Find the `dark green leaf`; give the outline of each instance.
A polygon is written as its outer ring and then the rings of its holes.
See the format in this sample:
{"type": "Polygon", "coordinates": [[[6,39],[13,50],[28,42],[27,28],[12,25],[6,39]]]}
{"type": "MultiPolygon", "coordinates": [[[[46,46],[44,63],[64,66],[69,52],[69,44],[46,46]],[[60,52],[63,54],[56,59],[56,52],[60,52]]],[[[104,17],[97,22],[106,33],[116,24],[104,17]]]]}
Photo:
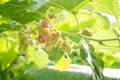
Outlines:
{"type": "Polygon", "coordinates": [[[81,54],[81,57],[88,62],[91,67],[93,71],[93,78],[96,80],[104,80],[103,71],[102,73],[104,65],[104,64],[102,60],[95,54],[94,49],[92,46],[87,44],[84,40],[83,38],[81,41],[81,46],[80,50],[81,54]]]}
{"type": "Polygon", "coordinates": [[[83,46],[80,48],[80,56],[81,56],[83,60],[87,60],[86,59],[88,56],[88,54],[86,54],[86,51],[83,46]]]}
{"type": "Polygon", "coordinates": [[[47,3],[46,5],[44,5],[40,8],[37,10],[41,13],[46,13],[46,11],[47,11],[49,7],[47,3]]]}
{"type": "Polygon", "coordinates": [[[67,56],[67,59],[64,55],[64,52],[59,48],[56,47],[52,48],[48,53],[50,61],[51,60],[55,61],[55,64],[54,64],[56,68],[60,71],[63,71],[67,69],[70,65],[71,61],[67,56]]]}
{"type": "Polygon", "coordinates": [[[9,30],[20,30],[21,26],[22,25],[18,25],[6,24],[4,23],[0,25],[0,32],[6,31],[9,30]]]}
{"type": "Polygon", "coordinates": [[[80,37],[78,36],[69,36],[70,40],[74,41],[75,43],[79,43],[80,39],[80,37]]]}
{"type": "Polygon", "coordinates": [[[3,3],[10,1],[8,0],[0,0],[0,4],[5,4],[3,3]]]}
{"type": "Polygon", "coordinates": [[[23,24],[30,22],[34,20],[40,19],[40,14],[32,12],[30,12],[26,9],[26,5],[22,2],[16,2],[12,1],[14,2],[10,1],[2,5],[2,7],[1,12],[0,12],[2,16],[6,17],[19,22],[23,24]]]}
{"type": "MultiPolygon", "coordinates": [[[[45,5],[46,5],[46,3],[50,0],[30,0],[28,8],[30,9],[28,10],[34,11],[38,10],[38,9],[45,5]]],[[[43,8],[44,8],[45,7],[43,7],[43,8]]]]}
{"type": "Polygon", "coordinates": [[[57,62],[64,54],[64,52],[59,48],[56,47],[52,48],[49,52],[48,51],[49,59],[54,61],[57,62]]]}

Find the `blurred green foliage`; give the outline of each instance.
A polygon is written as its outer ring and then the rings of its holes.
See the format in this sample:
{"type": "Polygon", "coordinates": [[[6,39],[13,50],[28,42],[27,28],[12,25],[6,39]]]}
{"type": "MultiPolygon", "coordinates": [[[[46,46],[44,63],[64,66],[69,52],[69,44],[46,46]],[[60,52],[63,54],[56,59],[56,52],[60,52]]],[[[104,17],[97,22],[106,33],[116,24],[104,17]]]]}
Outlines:
{"type": "MultiPolygon", "coordinates": [[[[6,79],[11,80],[23,80],[21,79],[28,80],[37,80],[42,76],[46,80],[48,80],[47,76],[50,74],[48,72],[45,76],[45,70],[47,69],[39,70],[38,69],[44,68],[47,64],[50,65],[54,65],[58,70],[63,71],[66,69],[70,66],[71,63],[74,64],[90,65],[94,73],[93,73],[96,78],[102,80],[102,70],[104,67],[115,68],[120,68],[120,35],[120,24],[119,20],[120,16],[120,2],[117,0],[0,0],[0,72],[0,80],[2,80],[6,75],[6,79]],[[41,23],[39,23],[43,20],[47,20],[50,24],[50,28],[48,32],[51,31],[51,32],[60,31],[62,35],[60,37],[61,40],[58,40],[58,42],[57,46],[51,45],[54,47],[48,52],[49,51],[46,52],[44,46],[45,48],[45,43],[38,43],[37,38],[39,34],[38,29],[38,27],[41,27],[41,23]],[[62,49],[61,44],[62,44],[64,40],[68,40],[70,43],[70,47],[72,47],[72,53],[68,54],[63,50],[62,49]],[[82,32],[85,29],[91,30],[92,37],[91,35],[91,37],[87,35],[83,35],[82,32]],[[114,17],[116,21],[112,22],[111,23],[108,16],[110,16],[114,17]],[[2,75],[2,71],[3,72],[7,71],[9,72],[5,75],[2,75]],[[34,70],[36,70],[37,67],[38,72],[34,70]],[[32,70],[35,71],[34,73],[33,74],[32,70]],[[35,64],[35,67],[32,66],[35,64]],[[37,75],[41,74],[41,76],[37,75]],[[104,63],[102,61],[103,59],[104,63]],[[43,71],[44,74],[42,74],[43,71]],[[111,39],[113,40],[108,40],[111,39]],[[91,60],[86,60],[89,59],[91,60]]],[[[63,72],[63,76],[59,75],[57,76],[57,80],[60,80],[64,78],[67,80],[73,79],[85,79],[88,77],[81,76],[79,76],[83,74],[77,74],[65,73],[63,72]],[[68,77],[73,75],[76,75],[76,77],[68,77]]],[[[51,73],[54,75],[49,78],[52,80],[55,74],[60,74],[55,71],[55,72],[51,73]]]]}

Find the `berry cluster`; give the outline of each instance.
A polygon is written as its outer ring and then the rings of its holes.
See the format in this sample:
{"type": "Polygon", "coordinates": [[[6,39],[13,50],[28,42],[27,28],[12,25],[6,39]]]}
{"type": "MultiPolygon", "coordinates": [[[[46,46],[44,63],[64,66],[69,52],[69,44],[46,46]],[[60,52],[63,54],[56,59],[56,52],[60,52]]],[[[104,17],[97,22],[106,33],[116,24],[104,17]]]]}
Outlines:
{"type": "Polygon", "coordinates": [[[39,34],[38,39],[39,42],[42,43],[43,43],[49,40],[51,36],[50,33],[50,29],[49,31],[50,26],[49,22],[47,20],[43,20],[39,26],[38,29],[39,34]]]}
{"type": "Polygon", "coordinates": [[[50,51],[52,48],[57,47],[61,48],[62,50],[68,53],[72,53],[71,52],[72,49],[70,44],[68,40],[65,40],[61,42],[60,43],[61,39],[61,32],[57,31],[50,31],[50,25],[48,21],[47,20],[43,20],[38,28],[39,35],[38,38],[39,43],[45,43],[45,47],[46,51],[50,51]]]}
{"type": "Polygon", "coordinates": [[[59,41],[61,34],[60,32],[56,31],[50,31],[50,25],[48,21],[47,20],[43,20],[42,22],[41,20],[41,23],[38,29],[39,34],[38,39],[39,43],[45,43],[47,51],[48,50],[49,50],[56,45],[59,41]]]}

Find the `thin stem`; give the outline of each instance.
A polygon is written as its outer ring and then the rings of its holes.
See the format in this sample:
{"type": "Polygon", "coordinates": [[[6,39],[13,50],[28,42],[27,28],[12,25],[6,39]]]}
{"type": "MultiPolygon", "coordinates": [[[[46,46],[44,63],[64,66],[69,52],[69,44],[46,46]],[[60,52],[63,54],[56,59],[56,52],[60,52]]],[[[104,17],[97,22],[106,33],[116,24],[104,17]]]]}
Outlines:
{"type": "Polygon", "coordinates": [[[120,46],[120,30],[115,28],[113,29],[118,39],[119,43],[120,46]]]}
{"type": "Polygon", "coordinates": [[[116,20],[118,29],[114,29],[116,33],[117,38],[118,36],[119,46],[120,44],[120,27],[119,18],[120,17],[116,16],[116,20]]]}
{"type": "Polygon", "coordinates": [[[98,42],[99,44],[104,46],[111,47],[120,47],[118,44],[118,46],[108,45],[103,43],[103,42],[108,41],[120,40],[118,38],[114,38],[106,39],[96,39],[82,35],[81,36],[83,37],[90,40],[98,42]]]}
{"type": "Polygon", "coordinates": [[[62,31],[63,36],[64,34],[67,35],[65,34],[76,36],[80,36],[87,39],[99,42],[102,41],[100,42],[107,41],[111,41],[118,40],[118,38],[114,38],[106,39],[96,39],[91,37],[85,36],[79,33],[75,33],[65,32],[62,31]]]}
{"type": "Polygon", "coordinates": [[[107,41],[111,41],[118,40],[118,38],[114,38],[106,39],[97,39],[89,37],[82,35],[81,36],[87,39],[99,42],[107,41]]]}
{"type": "Polygon", "coordinates": [[[78,26],[79,31],[80,33],[81,29],[78,18],[77,17],[76,13],[73,13],[74,16],[78,26]]]}
{"type": "Polygon", "coordinates": [[[119,19],[120,18],[116,17],[116,20],[119,31],[120,30],[120,26],[119,19]]]}
{"type": "Polygon", "coordinates": [[[116,47],[116,48],[120,47],[118,44],[118,46],[116,45],[117,46],[109,45],[102,43],[101,45],[108,47],[116,47]]]}
{"type": "Polygon", "coordinates": [[[104,39],[96,39],[91,37],[85,36],[79,33],[75,33],[65,32],[60,32],[64,35],[68,34],[66,35],[71,36],[71,35],[74,36],[80,36],[87,39],[98,42],[100,44],[104,46],[115,47],[120,47],[118,44],[118,46],[108,45],[107,45],[102,42],[109,41],[113,41],[118,40],[119,42],[119,39],[117,38],[104,39]]]}
{"type": "Polygon", "coordinates": [[[49,4],[57,7],[61,9],[62,10],[67,10],[65,8],[60,5],[55,3],[49,2],[49,4]]]}

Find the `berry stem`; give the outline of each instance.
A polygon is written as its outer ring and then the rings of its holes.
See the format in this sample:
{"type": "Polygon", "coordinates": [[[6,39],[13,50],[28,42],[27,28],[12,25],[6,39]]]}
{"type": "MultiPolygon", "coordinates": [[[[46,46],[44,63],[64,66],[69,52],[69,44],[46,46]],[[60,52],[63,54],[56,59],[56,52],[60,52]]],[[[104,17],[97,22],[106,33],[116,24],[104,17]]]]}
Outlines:
{"type": "Polygon", "coordinates": [[[73,13],[75,19],[78,26],[79,31],[80,33],[81,29],[79,21],[77,17],[76,13],[73,13]]]}

